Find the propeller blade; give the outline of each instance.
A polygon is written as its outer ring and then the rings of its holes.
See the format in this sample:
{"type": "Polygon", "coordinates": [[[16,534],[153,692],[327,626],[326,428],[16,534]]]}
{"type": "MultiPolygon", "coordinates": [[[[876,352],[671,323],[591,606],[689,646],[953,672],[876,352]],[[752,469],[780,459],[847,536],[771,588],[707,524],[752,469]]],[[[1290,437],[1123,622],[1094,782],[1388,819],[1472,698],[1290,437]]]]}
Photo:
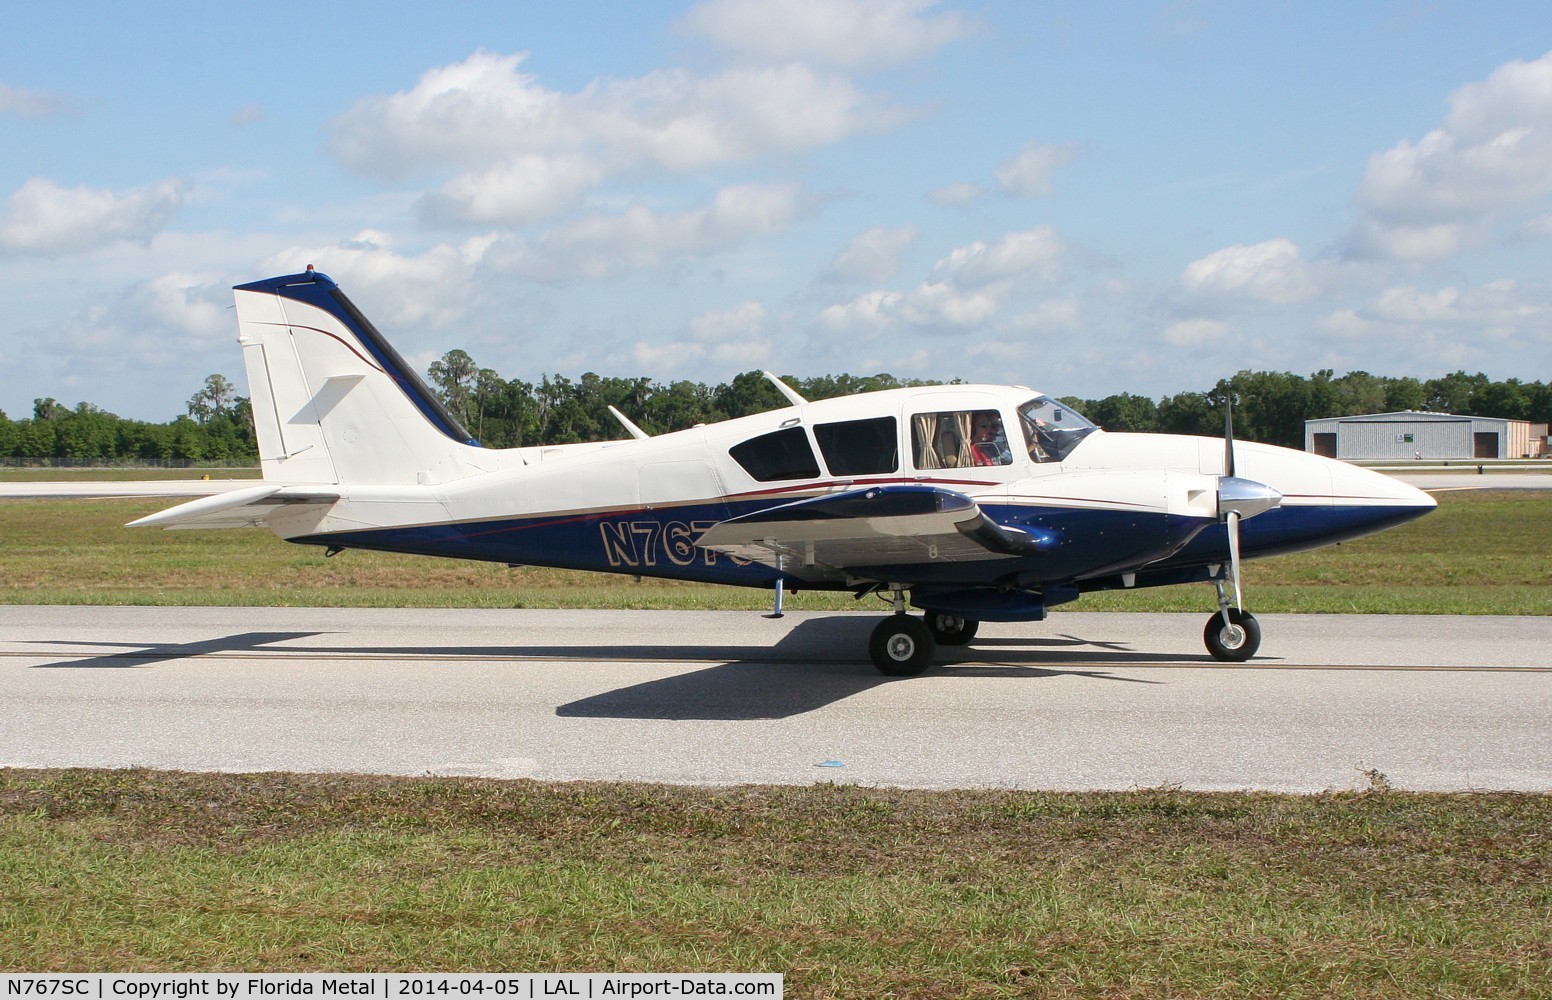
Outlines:
{"type": "Polygon", "coordinates": [[[1233,398],[1232,394],[1225,394],[1224,399],[1225,410],[1224,427],[1225,451],[1225,477],[1235,477],[1234,442],[1233,435],[1232,412],[1233,398]]]}
{"type": "Polygon", "coordinates": [[[1234,607],[1243,609],[1241,586],[1241,567],[1239,525],[1242,515],[1237,511],[1230,511],[1226,517],[1226,526],[1228,537],[1230,556],[1230,572],[1234,593],[1234,607]]]}

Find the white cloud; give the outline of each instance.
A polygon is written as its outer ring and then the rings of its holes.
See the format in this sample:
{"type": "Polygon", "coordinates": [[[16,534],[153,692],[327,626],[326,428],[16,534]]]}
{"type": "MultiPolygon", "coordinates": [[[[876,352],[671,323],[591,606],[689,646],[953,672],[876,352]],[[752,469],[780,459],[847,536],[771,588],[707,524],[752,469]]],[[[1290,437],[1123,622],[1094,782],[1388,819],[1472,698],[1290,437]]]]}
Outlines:
{"type": "Polygon", "coordinates": [[[417,203],[417,214],[429,223],[502,223],[518,225],[543,220],[575,204],[585,193],[602,180],[603,173],[591,160],[575,155],[546,156],[517,155],[500,165],[484,171],[459,175],[417,203]]]}
{"type": "Polygon", "coordinates": [[[768,368],[772,354],[772,344],[767,340],[758,338],[712,345],[681,341],[658,343],[637,342],[629,351],[629,360],[643,370],[651,371],[660,379],[687,378],[707,369],[725,373],[768,368]]]}
{"type": "Polygon", "coordinates": [[[978,185],[967,182],[958,182],[932,191],[926,196],[929,201],[940,205],[955,206],[968,204],[980,198],[983,192],[978,185]]]}
{"type": "Polygon", "coordinates": [[[1021,332],[1044,334],[1076,330],[1079,326],[1078,300],[1068,297],[1040,302],[1034,309],[1018,314],[1011,319],[1009,326],[1021,332]]]}
{"type": "Polygon", "coordinates": [[[1529,289],[1509,279],[1464,289],[1452,285],[1429,291],[1412,286],[1399,286],[1383,289],[1358,308],[1336,311],[1321,320],[1321,330],[1352,335],[1391,336],[1403,331],[1469,333],[1475,338],[1497,338],[1522,333],[1548,334],[1552,313],[1552,303],[1545,290],[1529,289]]]}
{"type": "Polygon", "coordinates": [[[896,227],[873,226],[865,230],[857,236],[833,258],[826,269],[826,277],[834,280],[879,283],[892,279],[898,269],[901,255],[913,247],[921,234],[915,225],[896,227]]]}
{"type": "MultiPolygon", "coordinates": [[[[1070,249],[1051,226],[1031,230],[1013,232],[992,243],[978,241],[956,248],[934,265],[931,278],[906,292],[874,291],[845,303],[829,305],[818,314],[817,324],[828,333],[868,339],[894,329],[921,331],[958,332],[1002,323],[1009,307],[1057,284],[1070,249]]],[[[1039,314],[1042,306],[1024,312],[1025,321],[1039,314]]]]}
{"type": "Polygon", "coordinates": [[[413,89],[387,96],[365,97],[333,123],[332,150],[346,164],[360,171],[394,177],[417,171],[455,167],[482,167],[502,159],[514,150],[563,147],[571,141],[571,128],[561,110],[564,96],[539,86],[533,76],[516,70],[527,54],[503,55],[478,51],[462,62],[427,70],[413,89]]]}
{"type": "Polygon", "coordinates": [[[906,113],[882,105],[843,76],[800,64],[739,67],[708,75],[668,69],[632,79],[596,81],[575,94],[548,90],[518,68],[524,56],[478,52],[462,62],[428,71],[412,90],[362,100],[333,123],[332,150],[346,165],[366,173],[391,177],[450,170],[457,174],[420,205],[426,221],[525,223],[555,215],[609,177],[628,171],[655,169],[678,174],[750,162],[767,155],[797,153],[891,127],[906,119],[906,113]]]}
{"type": "Polygon", "coordinates": [[[72,113],[73,103],[63,96],[47,92],[17,88],[4,84],[0,84],[0,115],[10,115],[25,118],[45,118],[72,113]]]}
{"type": "Polygon", "coordinates": [[[52,256],[86,252],[120,242],[148,243],[182,207],[192,185],[186,179],[169,179],[144,187],[120,191],[87,187],[65,188],[46,178],[31,178],[10,196],[0,217],[0,253],[52,256]]]}
{"type": "Polygon", "coordinates": [[[762,331],[767,315],[764,305],[756,300],[747,300],[727,310],[705,312],[693,318],[690,323],[690,338],[701,343],[715,343],[741,338],[756,336],[762,331]]]}
{"type": "Polygon", "coordinates": [[[1009,233],[994,243],[978,241],[956,249],[935,265],[934,274],[957,285],[978,287],[1015,280],[1025,283],[1049,284],[1057,279],[1070,249],[1050,225],[1029,230],[1009,233]]]}
{"type": "Polygon", "coordinates": [[[1485,238],[1498,223],[1522,213],[1541,214],[1552,188],[1552,53],[1531,62],[1513,61],[1498,68],[1484,81],[1463,86],[1452,95],[1444,122],[1417,142],[1405,141],[1371,157],[1356,195],[1360,215],[1346,246],[1349,256],[1425,262],[1443,261],[1485,238]]]}
{"type": "Polygon", "coordinates": [[[784,0],[780,4],[762,0],[708,0],[686,14],[686,27],[743,58],[774,62],[807,61],[848,69],[877,69],[920,59],[965,36],[970,28],[965,18],[957,12],[932,13],[936,0],[784,0]]]}
{"type": "Polygon", "coordinates": [[[1170,344],[1177,347],[1197,347],[1220,342],[1226,339],[1230,331],[1229,325],[1221,320],[1205,319],[1198,318],[1179,321],[1171,324],[1164,330],[1164,339],[1170,344]]]}
{"type": "Polygon", "coordinates": [[[1043,197],[1052,194],[1051,176],[1056,169],[1070,162],[1076,154],[1076,146],[1069,144],[1047,145],[1031,141],[1015,156],[996,171],[998,186],[1004,193],[1017,197],[1043,197]]]}
{"type": "Polygon", "coordinates": [[[66,390],[85,393],[88,401],[124,415],[161,420],[175,416],[206,375],[219,370],[235,380],[241,369],[240,357],[232,350],[231,280],[224,273],[179,271],[136,282],[117,294],[106,296],[34,331],[34,337],[51,345],[45,358],[34,359],[35,373],[54,395],[66,390]],[[125,372],[136,372],[136,378],[126,379],[125,372]]]}
{"type": "Polygon", "coordinates": [[[1252,245],[1236,245],[1215,252],[1188,264],[1178,283],[1179,294],[1195,307],[1238,307],[1248,304],[1286,304],[1307,301],[1320,292],[1320,282],[1314,268],[1302,259],[1297,245],[1287,239],[1279,238],[1252,245]]]}
{"type": "Polygon", "coordinates": [[[259,266],[267,274],[295,273],[310,263],[339,283],[350,297],[367,311],[370,319],[385,328],[448,327],[468,315],[472,306],[470,288],[476,269],[496,238],[491,236],[474,237],[458,244],[439,244],[419,254],[407,255],[396,252],[389,234],[368,229],[338,244],[307,247],[294,246],[278,252],[259,266]]]}
{"type": "Polygon", "coordinates": [[[635,270],[648,270],[679,259],[702,257],[738,247],[756,239],[784,232],[792,222],[812,209],[813,201],[792,184],[749,184],[722,188],[707,207],[675,213],[661,213],[637,204],[618,214],[594,216],[556,227],[535,241],[512,239],[493,248],[490,266],[537,281],[557,282],[583,278],[595,279],[635,270]]]}
{"type": "Polygon", "coordinates": [[[898,292],[872,291],[847,303],[828,305],[816,317],[817,325],[827,333],[837,337],[853,337],[864,340],[871,339],[886,330],[894,323],[905,295],[898,292]]]}

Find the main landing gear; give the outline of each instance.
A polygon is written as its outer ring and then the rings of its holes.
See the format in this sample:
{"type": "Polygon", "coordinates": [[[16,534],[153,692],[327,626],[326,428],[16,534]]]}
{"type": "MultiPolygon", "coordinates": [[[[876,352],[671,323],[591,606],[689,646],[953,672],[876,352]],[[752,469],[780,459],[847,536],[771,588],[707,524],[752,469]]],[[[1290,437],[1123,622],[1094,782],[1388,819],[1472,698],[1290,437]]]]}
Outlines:
{"type": "Polygon", "coordinates": [[[901,677],[918,675],[926,669],[936,645],[931,630],[923,620],[902,612],[891,615],[876,626],[869,640],[869,654],[878,670],[887,676],[901,677]]]}
{"type": "Polygon", "coordinates": [[[930,611],[922,619],[906,614],[905,590],[891,586],[890,591],[894,613],[876,626],[869,640],[870,657],[879,671],[887,676],[917,676],[926,669],[937,645],[963,645],[969,643],[976,633],[979,624],[977,620],[930,611]]]}

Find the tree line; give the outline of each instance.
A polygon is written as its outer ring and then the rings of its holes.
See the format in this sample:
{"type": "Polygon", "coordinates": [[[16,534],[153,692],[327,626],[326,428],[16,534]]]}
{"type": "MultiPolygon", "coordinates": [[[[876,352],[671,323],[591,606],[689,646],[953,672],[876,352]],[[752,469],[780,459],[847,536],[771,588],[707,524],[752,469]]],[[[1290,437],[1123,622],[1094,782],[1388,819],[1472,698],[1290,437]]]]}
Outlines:
{"type": "MultiPolygon", "coordinates": [[[[1552,422],[1552,384],[1511,379],[1498,381],[1460,371],[1434,379],[1392,378],[1355,370],[1339,377],[1324,369],[1305,377],[1286,372],[1242,371],[1202,392],[1182,392],[1156,400],[1124,392],[1092,400],[1066,397],[1062,400],[1107,430],[1217,435],[1223,431],[1222,398],[1235,399],[1235,437],[1302,449],[1305,419],[1381,412],[1419,410],[1552,422]]],[[[613,439],[625,434],[608,409],[612,405],[651,435],[781,407],[787,401],[758,371],[746,372],[715,386],[684,380],[663,383],[644,378],[544,375],[536,382],[504,378],[455,349],[431,364],[427,373],[432,388],[478,441],[491,448],[613,439]]],[[[167,423],[126,420],[86,402],[68,408],[51,398],[35,399],[32,417],[13,420],[0,411],[0,457],[14,461],[43,458],[130,463],[139,461],[257,463],[257,449],[249,403],[224,376],[211,375],[187,403],[186,412],[167,423]]],[[[817,399],[929,383],[882,374],[863,376],[845,374],[783,379],[803,397],[817,399]]]]}
{"type": "Polygon", "coordinates": [[[1242,371],[1203,392],[1184,392],[1158,400],[1122,393],[1095,400],[1063,399],[1106,430],[1220,435],[1223,428],[1222,398],[1233,398],[1235,437],[1302,450],[1305,420],[1386,412],[1423,411],[1526,420],[1538,423],[1552,422],[1552,384],[1512,379],[1494,382],[1484,374],[1459,371],[1429,380],[1380,376],[1357,370],[1339,377],[1327,368],[1305,377],[1286,372],[1242,371]]]}

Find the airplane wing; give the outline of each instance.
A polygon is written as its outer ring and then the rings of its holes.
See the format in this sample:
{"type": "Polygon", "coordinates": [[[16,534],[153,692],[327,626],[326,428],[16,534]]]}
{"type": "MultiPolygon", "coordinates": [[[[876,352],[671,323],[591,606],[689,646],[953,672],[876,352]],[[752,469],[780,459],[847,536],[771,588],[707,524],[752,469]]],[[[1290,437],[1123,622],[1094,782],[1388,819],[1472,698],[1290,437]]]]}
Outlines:
{"type": "Polygon", "coordinates": [[[812,582],[869,579],[871,568],[983,561],[1035,554],[1055,546],[1057,536],[997,524],[966,494],[932,486],[901,485],[875,487],[808,499],[724,520],[703,533],[695,543],[700,547],[776,568],[791,577],[812,582]]]}

